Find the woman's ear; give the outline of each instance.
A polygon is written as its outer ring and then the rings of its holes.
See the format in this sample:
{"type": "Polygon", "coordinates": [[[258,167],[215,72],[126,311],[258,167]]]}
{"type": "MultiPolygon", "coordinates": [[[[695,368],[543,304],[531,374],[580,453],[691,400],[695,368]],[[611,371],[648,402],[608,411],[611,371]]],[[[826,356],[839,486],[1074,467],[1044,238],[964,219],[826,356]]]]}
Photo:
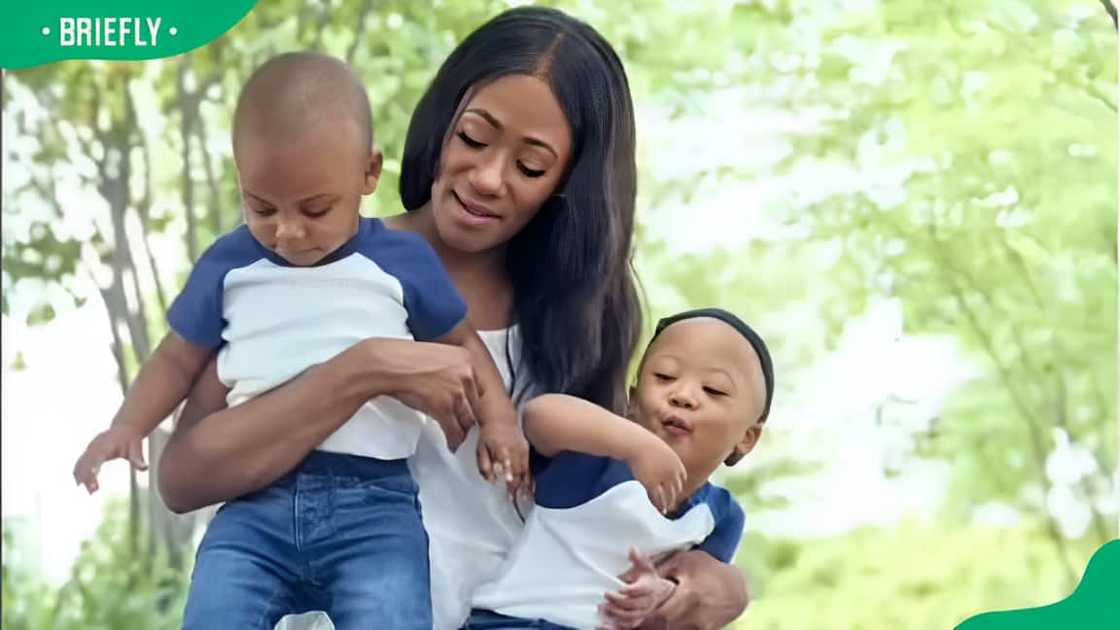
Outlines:
{"type": "Polygon", "coordinates": [[[733,466],[746,455],[753,450],[761,436],[764,425],[762,422],[757,422],[746,430],[743,437],[735,446],[732,451],[724,461],[725,465],[729,466],[733,466]]]}

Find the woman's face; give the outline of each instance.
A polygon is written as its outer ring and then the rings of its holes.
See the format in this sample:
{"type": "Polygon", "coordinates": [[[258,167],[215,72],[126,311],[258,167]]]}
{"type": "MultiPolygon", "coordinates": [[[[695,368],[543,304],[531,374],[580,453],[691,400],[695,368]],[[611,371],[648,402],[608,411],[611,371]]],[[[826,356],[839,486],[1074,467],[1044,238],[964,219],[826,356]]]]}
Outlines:
{"type": "Polygon", "coordinates": [[[555,190],[568,165],[571,151],[571,131],[567,120],[550,87],[540,79],[526,75],[508,75],[486,85],[471,94],[458,119],[454,121],[442,150],[440,168],[432,190],[432,211],[440,239],[447,245],[464,252],[480,252],[503,246],[529,222],[555,190]]]}

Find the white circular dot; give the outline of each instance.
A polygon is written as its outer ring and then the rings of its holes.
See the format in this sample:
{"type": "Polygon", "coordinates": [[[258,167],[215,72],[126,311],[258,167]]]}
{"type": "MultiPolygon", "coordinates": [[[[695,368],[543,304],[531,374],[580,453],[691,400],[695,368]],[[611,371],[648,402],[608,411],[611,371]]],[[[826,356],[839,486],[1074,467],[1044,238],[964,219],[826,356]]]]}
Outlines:
{"type": "Polygon", "coordinates": [[[178,29],[175,27],[171,27],[169,30],[170,35],[174,36],[178,34],[178,29]]]}
{"type": "Polygon", "coordinates": [[[45,36],[50,34],[50,28],[45,26],[41,29],[41,34],[45,36]]]}

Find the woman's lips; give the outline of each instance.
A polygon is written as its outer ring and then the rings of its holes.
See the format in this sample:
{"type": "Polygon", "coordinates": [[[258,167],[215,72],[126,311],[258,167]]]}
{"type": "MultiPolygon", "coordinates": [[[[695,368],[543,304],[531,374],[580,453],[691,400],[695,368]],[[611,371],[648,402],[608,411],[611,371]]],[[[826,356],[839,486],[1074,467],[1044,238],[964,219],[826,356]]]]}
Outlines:
{"type": "Polygon", "coordinates": [[[461,209],[460,216],[468,223],[475,225],[487,225],[497,221],[500,217],[484,207],[466,201],[454,191],[451,191],[452,195],[461,209]]]}

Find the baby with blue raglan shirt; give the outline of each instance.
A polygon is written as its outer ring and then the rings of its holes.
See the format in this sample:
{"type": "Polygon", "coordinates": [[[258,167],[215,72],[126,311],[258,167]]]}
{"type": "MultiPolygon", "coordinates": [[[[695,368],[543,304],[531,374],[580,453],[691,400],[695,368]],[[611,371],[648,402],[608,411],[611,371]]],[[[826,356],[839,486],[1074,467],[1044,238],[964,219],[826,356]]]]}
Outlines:
{"type": "Polygon", "coordinates": [[[471,602],[474,608],[465,628],[595,628],[608,625],[599,610],[605,601],[623,611],[634,628],[671,595],[674,583],[658,576],[652,564],[674,552],[697,548],[728,564],[732,560],[744,528],[744,513],[729,491],[707,481],[722,462],[731,466],[755,447],[768,416],[774,389],[772,361],[764,341],[751,327],[726,310],[712,308],[687,311],[661,320],[640,364],[637,383],[631,390],[627,419],[591,403],[567,395],[549,394],[530,400],[523,412],[524,430],[532,448],[531,461],[535,483],[535,502],[522,534],[496,578],[479,589],[471,602]],[[629,571],[636,579],[627,584],[618,577],[629,571]]]}
{"type": "MultiPolygon", "coordinates": [[[[231,407],[257,397],[362,341],[375,337],[448,343],[468,350],[480,390],[468,409],[463,401],[461,425],[477,413],[480,469],[493,481],[496,472],[514,487],[528,471],[528,450],[496,365],[467,318],[467,308],[431,245],[419,234],[392,229],[359,213],[362,198],[374,191],[381,172],[382,156],[374,145],[370,104],[364,87],[345,63],[319,53],[302,52],[277,55],[255,70],[241,91],[233,119],[233,150],[246,223],[218,238],[197,261],[183,290],[168,310],[170,331],[141,369],[109,429],[93,439],[75,466],[74,477],[91,492],[97,489],[97,472],[102,462],[121,457],[144,469],[140,442],[185,399],[193,384],[216,353],[218,377],[230,390],[226,400],[231,407]]],[[[366,403],[289,474],[260,490],[225,504],[210,524],[199,549],[184,619],[184,628],[270,628],[284,613],[326,609],[337,627],[431,628],[427,538],[421,523],[416,485],[405,462],[415,451],[425,416],[394,398],[383,395],[366,403]]]]}

